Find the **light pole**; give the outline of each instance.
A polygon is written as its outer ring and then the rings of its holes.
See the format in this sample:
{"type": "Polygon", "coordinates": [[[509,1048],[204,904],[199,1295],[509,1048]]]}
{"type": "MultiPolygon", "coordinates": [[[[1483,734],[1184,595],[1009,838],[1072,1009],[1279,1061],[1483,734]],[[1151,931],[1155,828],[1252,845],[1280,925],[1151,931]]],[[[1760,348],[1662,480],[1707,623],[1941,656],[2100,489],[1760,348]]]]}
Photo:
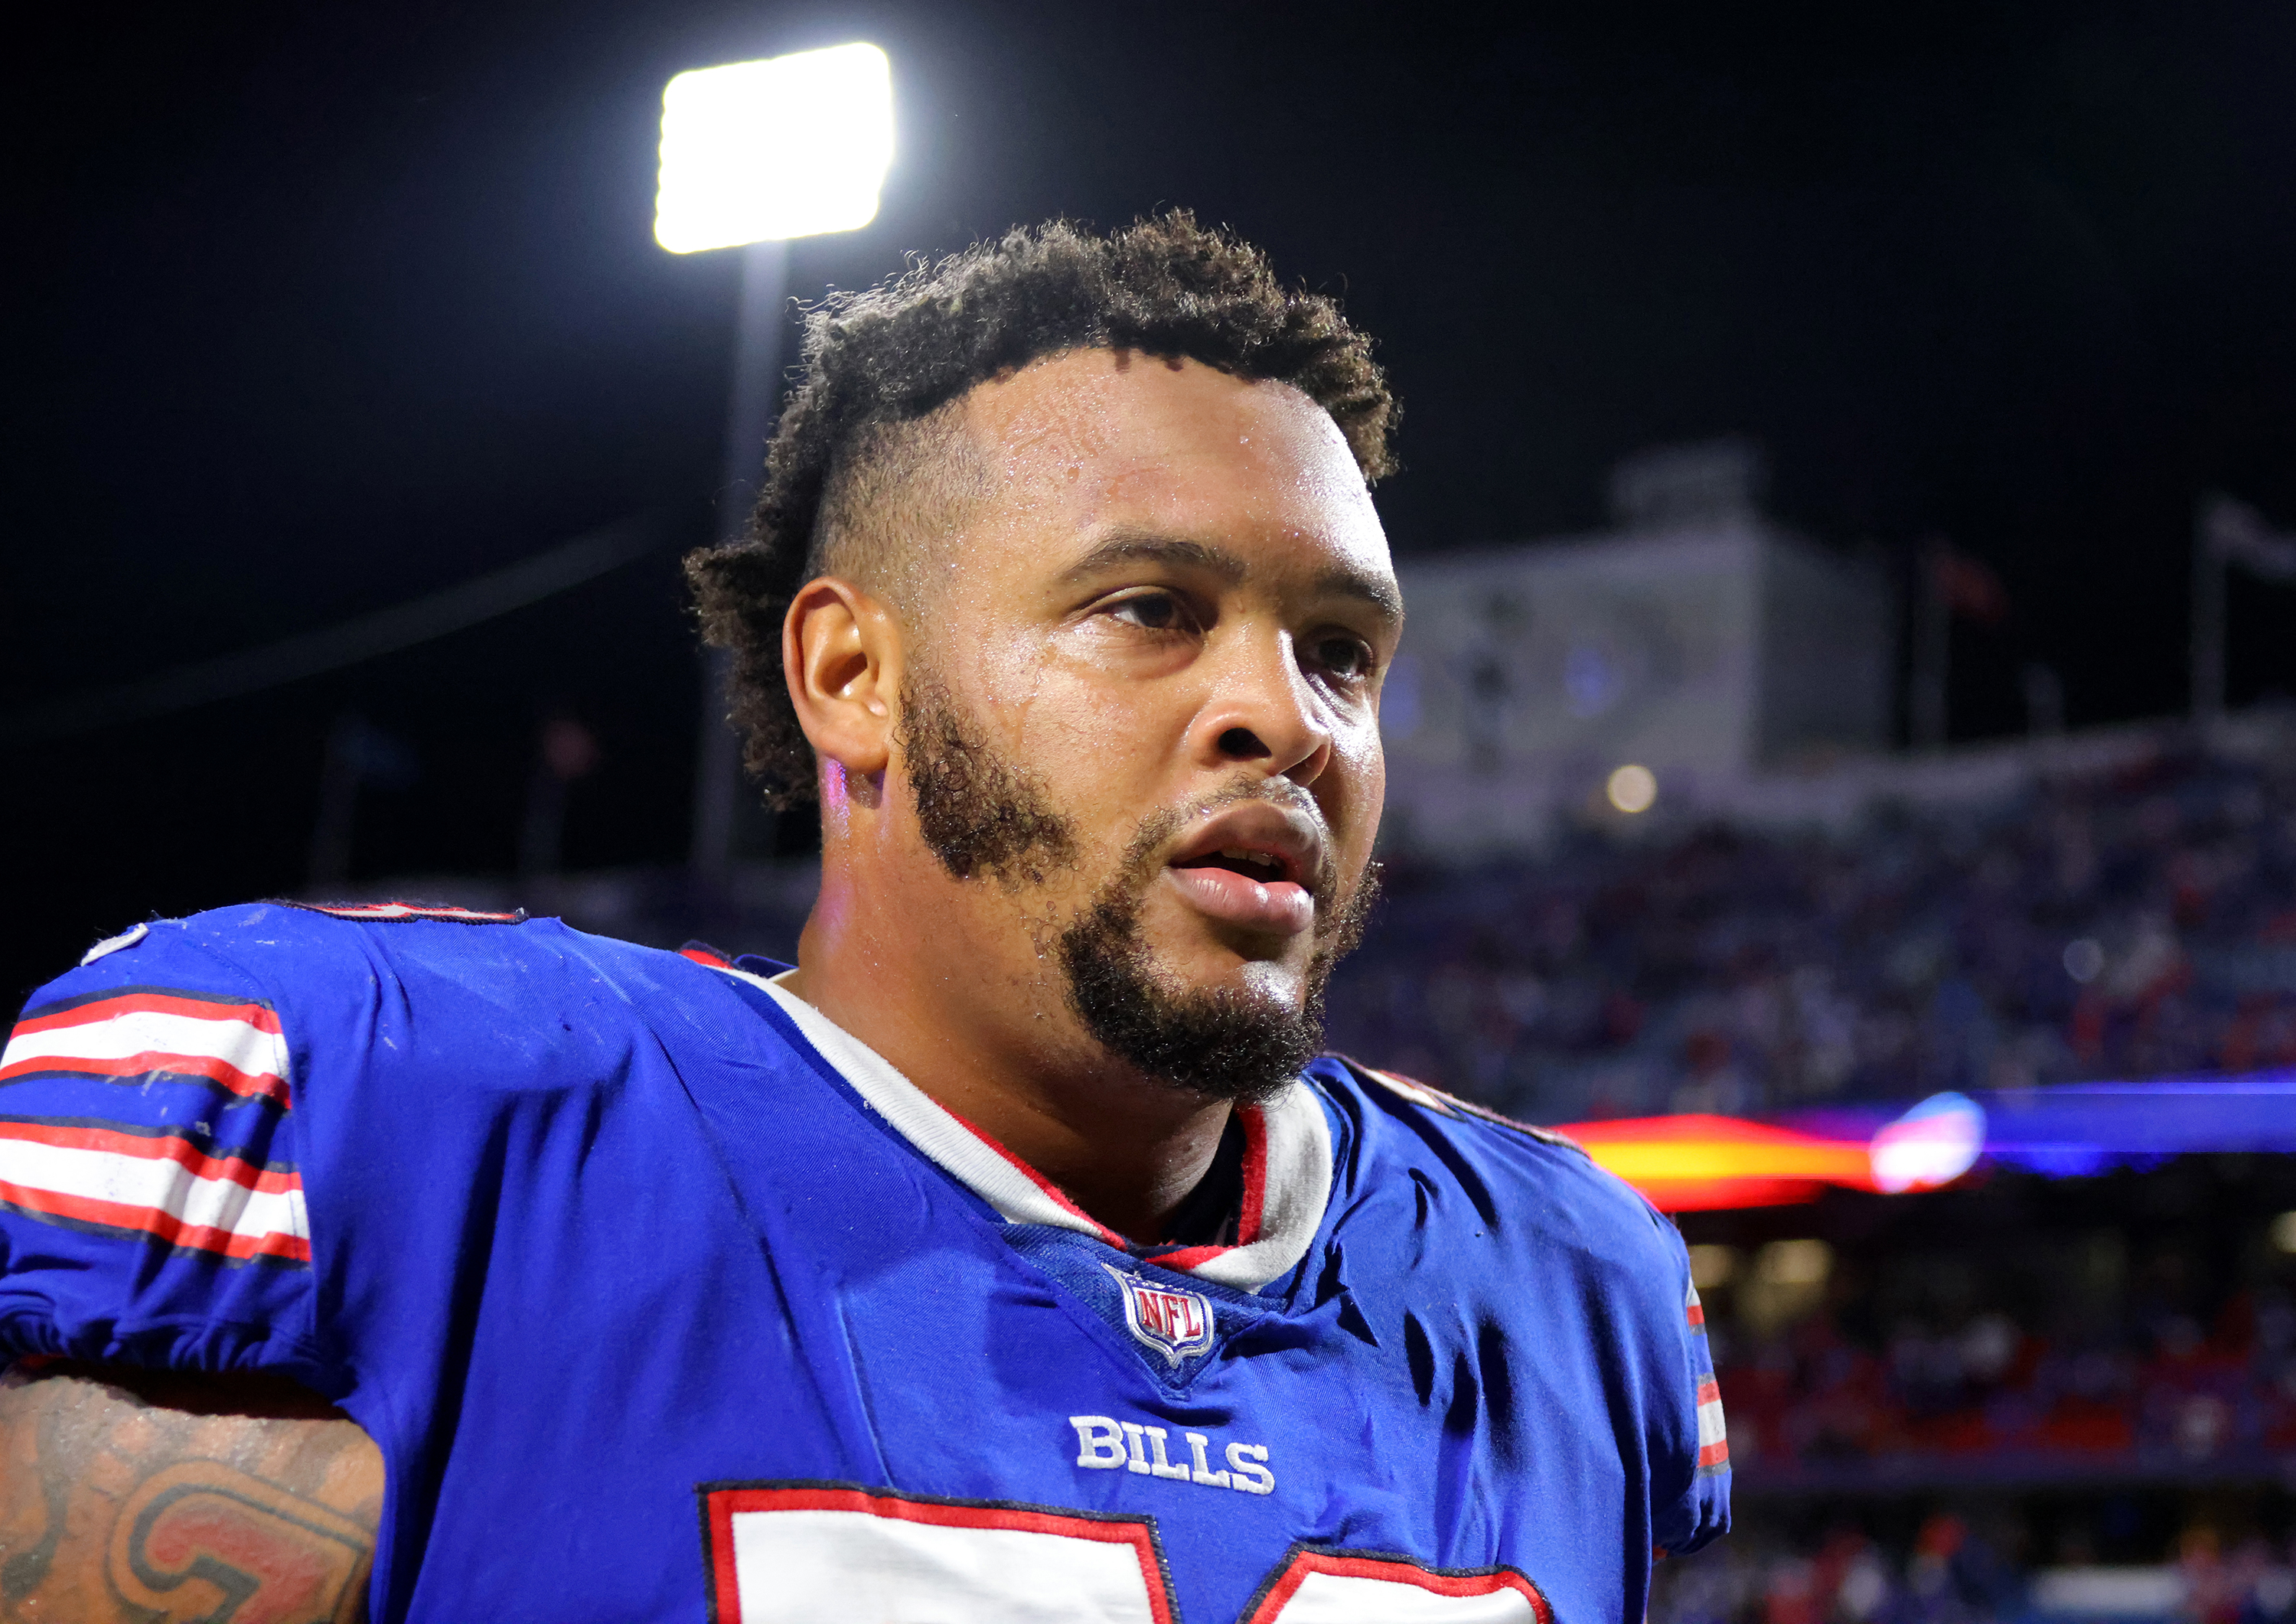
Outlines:
{"type": "Polygon", "coordinates": [[[2223,716],[2226,701],[2227,576],[2234,563],[2261,580],[2296,585],[2296,533],[2276,532],[2259,510],[2217,491],[2203,496],[2196,508],[2194,549],[2191,702],[2194,719],[2205,740],[2223,716]]]}
{"type": "Polygon", "coordinates": [[[2213,493],[2196,504],[2193,545],[2192,623],[2189,645],[2191,714],[2204,742],[2210,737],[2224,710],[2226,665],[2225,624],[2227,562],[2219,537],[2218,510],[2226,499],[2213,493]]]}
{"type": "MultiPolygon", "coordinates": [[[[655,234],[662,248],[679,254],[735,248],[743,255],[717,526],[719,540],[735,538],[746,521],[777,400],[788,239],[858,228],[873,219],[893,148],[890,62],[874,45],[854,44],[680,73],[665,86],[655,234]]],[[[705,674],[690,858],[691,869],[705,881],[721,881],[731,865],[739,778],[738,742],[725,718],[725,682],[730,660],[713,650],[705,674]]]]}

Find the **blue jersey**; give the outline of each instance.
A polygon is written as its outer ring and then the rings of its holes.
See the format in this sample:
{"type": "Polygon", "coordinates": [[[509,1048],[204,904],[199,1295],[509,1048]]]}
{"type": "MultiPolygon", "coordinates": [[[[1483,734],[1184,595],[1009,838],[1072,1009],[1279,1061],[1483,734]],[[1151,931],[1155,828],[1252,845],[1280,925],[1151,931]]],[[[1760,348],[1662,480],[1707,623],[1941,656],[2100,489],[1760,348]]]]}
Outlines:
{"type": "Polygon", "coordinates": [[[537,921],[399,907],[325,911],[266,904],[137,927],[35,996],[0,1061],[0,1358],[35,1354],[189,1372],[281,1372],[340,1404],[381,1447],[388,1492],[369,1600],[378,1620],[621,1624],[636,1620],[994,1621],[1638,1624],[1653,1551],[1691,1551],[1726,1527],[1727,1455],[1685,1250],[1669,1223],[1566,1141],[1488,1117],[1427,1088],[1327,1058],[1273,1101],[1244,1111],[1243,1195],[1226,1244],[1140,1248],[1114,1234],[770,978],[781,966],[646,949],[537,921]]]}

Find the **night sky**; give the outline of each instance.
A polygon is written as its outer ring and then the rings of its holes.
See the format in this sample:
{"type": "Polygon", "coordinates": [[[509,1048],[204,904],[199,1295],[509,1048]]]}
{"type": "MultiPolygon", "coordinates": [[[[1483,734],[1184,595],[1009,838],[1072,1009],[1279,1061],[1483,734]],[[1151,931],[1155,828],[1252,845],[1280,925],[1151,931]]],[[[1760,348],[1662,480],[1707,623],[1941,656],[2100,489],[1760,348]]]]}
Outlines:
{"type": "MultiPolygon", "coordinates": [[[[793,248],[793,291],[863,285],[924,252],[1059,212],[1110,226],[1168,203],[1235,226],[1374,333],[1405,403],[1402,473],[1378,497],[1401,555],[1595,526],[1610,463],[1648,445],[1737,431],[1767,447],[1774,511],[1826,542],[1907,553],[1940,534],[2002,576],[2009,619],[1956,633],[1956,737],[2016,731],[2025,661],[2061,670],[2074,726],[2163,714],[2183,705],[2190,513],[2202,489],[2225,488],[2296,529],[2296,8],[2284,4],[1489,7],[627,4],[547,4],[73,9],[12,53],[7,543],[0,556],[0,712],[323,627],[451,585],[635,512],[660,514],[668,538],[657,553],[546,603],[403,654],[175,717],[4,747],[12,854],[0,997],[13,997],[127,922],[303,886],[328,726],[355,713],[405,748],[403,771],[360,800],[353,877],[507,870],[542,720],[573,716],[603,747],[603,767],[574,787],[564,841],[570,867],[675,861],[688,828],[697,672],[673,559],[713,526],[735,258],[666,255],[650,237],[660,85],[677,70],[867,37],[893,58],[899,152],[874,226],[793,248]]],[[[2232,701],[2296,690],[2296,591],[2234,584],[2232,701]]]]}

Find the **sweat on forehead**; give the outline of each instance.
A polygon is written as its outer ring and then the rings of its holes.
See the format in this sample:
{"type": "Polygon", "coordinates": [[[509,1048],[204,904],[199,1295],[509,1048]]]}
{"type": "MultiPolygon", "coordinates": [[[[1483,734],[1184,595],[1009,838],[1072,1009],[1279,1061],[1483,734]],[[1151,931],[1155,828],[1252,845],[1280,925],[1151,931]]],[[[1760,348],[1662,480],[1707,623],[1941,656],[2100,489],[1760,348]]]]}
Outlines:
{"type": "MultiPolygon", "coordinates": [[[[932,595],[947,586],[963,553],[948,545],[1000,508],[1030,526],[1030,554],[1046,562],[1044,525],[1110,523],[1152,532],[1160,517],[1188,525],[1172,502],[1227,486],[1209,463],[1261,467],[1273,512],[1283,497],[1334,486],[1360,502],[1363,484],[1336,428],[1323,409],[1283,382],[1242,381],[1193,362],[1087,349],[1039,360],[1013,374],[979,384],[964,397],[913,422],[871,425],[832,468],[804,574],[849,579],[892,603],[917,633],[937,619],[932,595]]],[[[1224,509],[1204,533],[1223,534],[1238,515],[1224,509]]]]}

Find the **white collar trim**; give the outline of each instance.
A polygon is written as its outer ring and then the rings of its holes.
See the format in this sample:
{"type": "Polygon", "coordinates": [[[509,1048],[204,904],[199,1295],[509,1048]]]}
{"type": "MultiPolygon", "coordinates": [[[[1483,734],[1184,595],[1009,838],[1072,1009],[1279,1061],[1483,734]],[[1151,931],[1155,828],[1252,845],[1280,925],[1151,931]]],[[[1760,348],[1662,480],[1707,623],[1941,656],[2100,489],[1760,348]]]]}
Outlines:
{"type": "MultiPolygon", "coordinates": [[[[1005,1221],[1067,1228],[1125,1250],[1125,1239],[1091,1218],[1041,1175],[927,1095],[882,1056],[778,982],[794,972],[770,980],[726,964],[710,965],[770,995],[813,1046],[863,1098],[923,1154],[987,1202],[1005,1221]]],[[[1248,1136],[1246,1185],[1238,1245],[1189,1248],[1145,1259],[1156,1266],[1250,1292],[1292,1270],[1306,1254],[1328,1204],[1332,1179],[1331,1133],[1320,1101],[1305,1079],[1296,1079],[1272,1101],[1257,1107],[1240,1107],[1248,1136]]]]}

